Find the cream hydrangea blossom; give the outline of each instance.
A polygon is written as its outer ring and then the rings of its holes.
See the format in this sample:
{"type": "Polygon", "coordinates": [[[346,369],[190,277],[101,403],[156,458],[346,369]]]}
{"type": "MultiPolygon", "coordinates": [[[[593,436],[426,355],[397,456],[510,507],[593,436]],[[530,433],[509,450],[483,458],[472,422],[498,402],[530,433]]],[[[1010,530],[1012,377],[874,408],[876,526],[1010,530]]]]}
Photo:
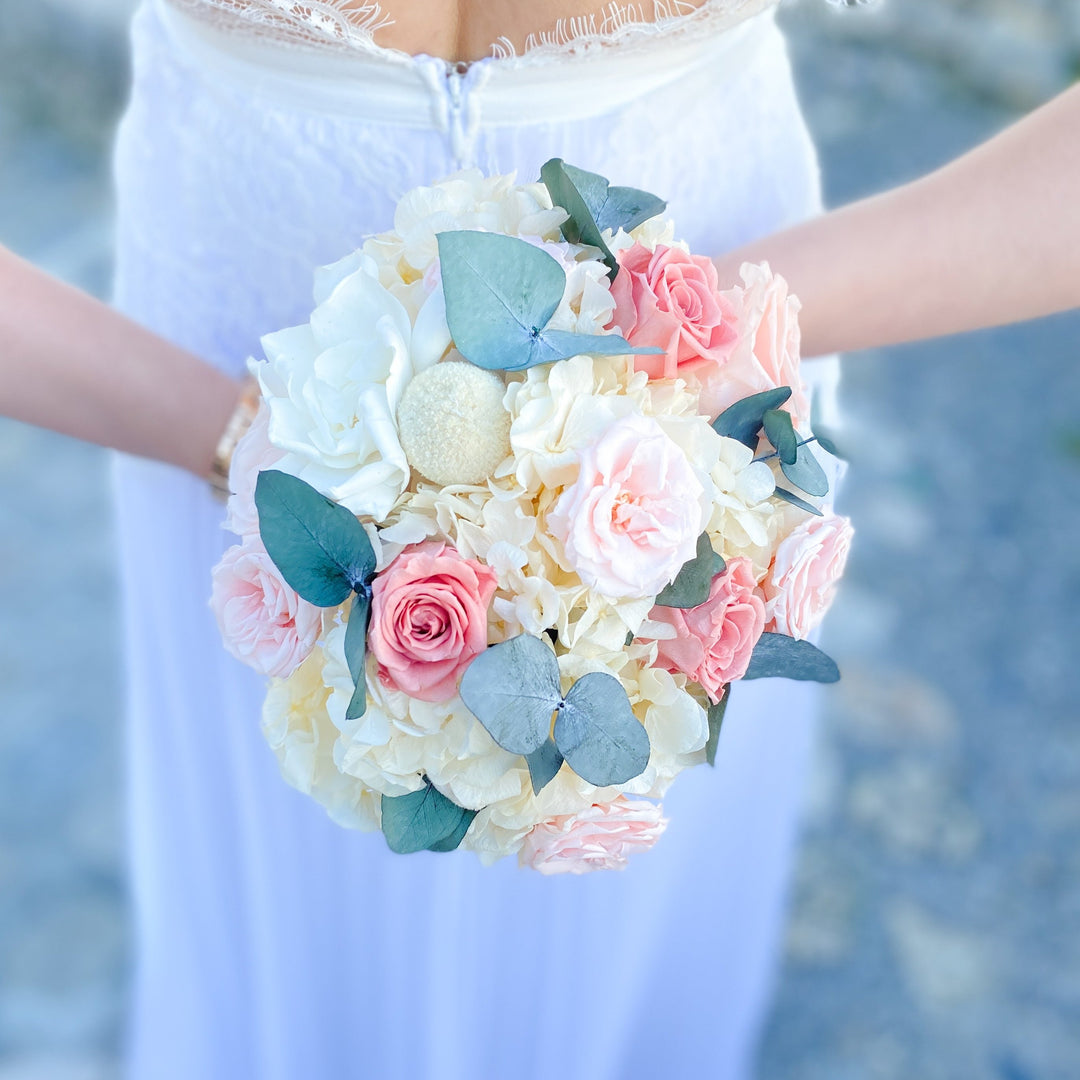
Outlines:
{"type": "Polygon", "coordinates": [[[364,831],[377,830],[380,823],[379,798],[373,789],[338,769],[333,758],[338,732],[329,719],[327,704],[330,692],[323,679],[321,650],[317,650],[288,679],[272,679],[263,706],[262,729],[267,742],[277,757],[283,779],[297,790],[316,799],[337,824],[364,831]]]}

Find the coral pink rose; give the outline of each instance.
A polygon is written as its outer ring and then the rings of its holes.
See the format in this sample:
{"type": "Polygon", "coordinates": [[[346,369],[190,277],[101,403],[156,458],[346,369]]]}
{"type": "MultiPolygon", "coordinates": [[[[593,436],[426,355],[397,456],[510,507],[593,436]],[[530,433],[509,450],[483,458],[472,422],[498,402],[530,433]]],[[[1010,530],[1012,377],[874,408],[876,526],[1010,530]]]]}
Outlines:
{"type": "Polygon", "coordinates": [[[750,559],[741,557],[729,561],[725,571],[714,579],[708,599],[696,608],[684,609],[656,606],[650,614],[650,620],[672,626],[676,637],[658,641],[658,664],[673,672],[681,672],[702,686],[715,704],[722,699],[724,685],[745,675],[754,648],[764,630],[766,619],[765,603],[755,590],[755,580],[750,559]]]}
{"type": "Polygon", "coordinates": [[[585,583],[609,598],[641,597],[658,594],[695,555],[697,539],[703,529],[702,486],[682,450],[653,419],[633,413],[613,423],[595,443],[580,452],[580,469],[576,481],[565,489],[548,515],[549,530],[563,545],[569,563],[585,583]]]}
{"type": "Polygon", "coordinates": [[[685,252],[681,248],[658,245],[653,252],[639,243],[618,253],[619,272],[610,290],[616,305],[613,321],[632,345],[660,347],[664,353],[635,356],[635,367],[653,379],[678,377],[693,383],[715,370],[737,343],[733,307],[719,291],[716,267],[710,259],[685,252]]]}
{"type": "Polygon", "coordinates": [[[213,571],[211,604],[227,649],[235,657],[262,674],[282,678],[291,674],[313,650],[322,630],[322,611],[303,599],[285,582],[257,537],[249,537],[244,543],[230,547],[213,571]]]}
{"type": "Polygon", "coordinates": [[[778,547],[764,585],[769,630],[800,639],[805,638],[820,624],[832,603],[837,585],[843,574],[854,532],[848,518],[828,514],[823,518],[813,517],[796,528],[778,547]]]}
{"type": "Polygon", "coordinates": [[[264,400],[260,404],[250,427],[236,447],[230,464],[229,477],[230,496],[228,501],[225,527],[242,538],[258,534],[258,517],[254,499],[254,493],[259,472],[273,468],[284,456],[284,452],[271,444],[268,436],[269,418],[269,409],[264,400]]]}
{"type": "Polygon", "coordinates": [[[801,335],[798,320],[800,302],[789,293],[786,281],[771,271],[767,264],[758,265],[747,263],[741,267],[742,285],[721,294],[732,313],[739,341],[721,367],[715,369],[701,381],[701,411],[713,417],[737,401],[754,394],[781,386],[790,386],[794,392],[786,407],[798,428],[810,421],[810,405],[800,371],[801,335]]]}
{"type": "Polygon", "coordinates": [[[459,677],[474,657],[487,647],[487,612],[498,583],[493,570],[463,556],[446,544],[430,541],[405,549],[373,583],[372,612],[368,643],[380,666],[380,677],[392,686],[420,700],[435,702],[447,701],[455,696],[459,677]]]}
{"type": "Polygon", "coordinates": [[[620,795],[609,804],[596,804],[577,814],[558,816],[536,826],[529,832],[519,853],[519,863],[548,875],[564,873],[581,874],[595,870],[624,869],[629,855],[651,848],[666,828],[661,805],[620,795]]]}

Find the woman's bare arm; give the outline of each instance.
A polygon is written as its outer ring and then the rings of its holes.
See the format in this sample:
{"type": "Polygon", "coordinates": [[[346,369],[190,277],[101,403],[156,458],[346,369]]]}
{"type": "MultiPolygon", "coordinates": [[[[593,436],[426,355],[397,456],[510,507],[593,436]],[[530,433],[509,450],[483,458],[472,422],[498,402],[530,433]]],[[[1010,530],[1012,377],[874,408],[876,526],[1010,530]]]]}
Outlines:
{"type": "Polygon", "coordinates": [[[891,344],[1014,322],[1080,306],[1080,89],[1078,85],[973,151],[924,178],[750,244],[717,260],[722,283],[736,283],[741,262],[767,260],[801,298],[805,356],[891,344]]]}
{"type": "Polygon", "coordinates": [[[85,294],[54,279],[0,247],[0,414],[92,442],[167,462],[201,476],[207,475],[218,441],[237,400],[240,384],[188,353],[172,345],[85,294]]]}

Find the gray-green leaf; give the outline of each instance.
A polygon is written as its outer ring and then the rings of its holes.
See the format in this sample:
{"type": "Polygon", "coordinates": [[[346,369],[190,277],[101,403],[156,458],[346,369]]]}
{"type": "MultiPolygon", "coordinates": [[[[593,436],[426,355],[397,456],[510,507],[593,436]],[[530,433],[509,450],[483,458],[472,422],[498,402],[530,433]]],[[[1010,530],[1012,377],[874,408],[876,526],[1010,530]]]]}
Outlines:
{"type": "Polygon", "coordinates": [[[559,751],[553,740],[549,738],[540,748],[530,754],[526,755],[526,760],[529,770],[534,795],[538,793],[556,776],[564,761],[563,755],[559,751]]]}
{"type": "Polygon", "coordinates": [[[621,228],[627,232],[665,210],[667,203],[653,194],[627,187],[611,187],[605,177],[574,167],[557,158],[548,161],[541,169],[541,178],[548,190],[554,204],[563,207],[571,217],[562,227],[564,237],[571,243],[585,243],[600,249],[609,268],[609,275],[613,280],[617,272],[617,261],[602,237],[602,232],[609,229],[614,232],[621,228]]]}
{"type": "Polygon", "coordinates": [[[456,829],[443,839],[429,846],[427,850],[434,852],[442,853],[455,851],[460,845],[477,814],[476,810],[463,810],[460,823],[456,829]]]}
{"type": "Polygon", "coordinates": [[[492,646],[477,656],[465,671],[460,686],[460,694],[465,704],[500,746],[512,753],[528,755],[539,749],[550,736],[552,716],[562,700],[560,674],[555,654],[544,640],[528,635],[522,635],[492,646]]]}
{"type": "Polygon", "coordinates": [[[345,656],[354,685],[354,692],[346,713],[346,720],[353,720],[363,716],[366,710],[366,676],[365,669],[367,632],[369,623],[371,602],[369,591],[366,587],[354,595],[346,630],[344,645],[345,656]]]}
{"type": "Polygon", "coordinates": [[[343,602],[353,590],[364,586],[375,571],[376,560],[370,541],[362,525],[348,509],[335,503],[298,478],[277,470],[261,471],[256,482],[255,497],[261,537],[267,552],[287,583],[304,599],[318,607],[333,607],[343,602]]]}
{"type": "Polygon", "coordinates": [[[589,783],[601,787],[625,783],[642,773],[648,765],[651,747],[647,732],[633,712],[625,690],[619,680],[608,674],[594,672],[584,676],[572,686],[556,717],[554,732],[555,744],[573,770],[589,783]]]}
{"type": "Polygon", "coordinates": [[[723,689],[723,695],[719,704],[710,704],[707,713],[709,732],[706,748],[706,755],[707,763],[714,767],[721,729],[728,705],[731,691],[731,684],[726,684],[723,689]]]}
{"type": "Polygon", "coordinates": [[[817,507],[784,488],[776,487],[774,492],[775,496],[807,512],[816,516],[823,517],[823,512],[817,507]]]}
{"type": "Polygon", "coordinates": [[[383,795],[381,799],[382,828],[389,847],[396,853],[407,854],[429,849],[457,835],[464,836],[468,822],[462,830],[464,819],[469,816],[469,824],[476,813],[458,806],[439,792],[426,779],[424,788],[403,796],[395,797],[383,795]]]}
{"type": "Polygon", "coordinates": [[[711,425],[722,436],[736,439],[751,449],[756,450],[765,414],[771,410],[777,409],[789,400],[792,393],[791,388],[785,386],[755,394],[736,402],[721,413],[711,425]]]}
{"type": "Polygon", "coordinates": [[[798,446],[795,463],[789,464],[781,459],[781,469],[788,480],[803,491],[814,497],[824,497],[829,491],[828,480],[821,466],[806,443],[798,446]]]}
{"type": "Polygon", "coordinates": [[[564,270],[549,253],[523,240],[499,234],[462,230],[437,234],[448,328],[456,346],[466,359],[484,369],[514,371],[587,353],[617,355],[662,351],[654,348],[635,348],[617,334],[590,335],[545,329],[563,297],[566,279],[564,270]]]}
{"type": "Polygon", "coordinates": [[[799,443],[794,428],[791,416],[788,412],[778,409],[772,409],[764,414],[763,424],[766,437],[776,450],[780,461],[787,464],[794,464],[798,458],[799,443]]]}
{"type": "Polygon", "coordinates": [[[840,680],[840,672],[834,660],[807,640],[798,640],[788,636],[772,633],[763,633],[755,647],[744,679],[779,677],[802,681],[812,681],[824,683],[834,683],[840,680]]]}
{"type": "Polygon", "coordinates": [[[656,603],[662,606],[687,609],[697,607],[708,599],[714,577],[725,570],[724,560],[714,551],[707,533],[702,533],[698,540],[695,557],[684,565],[673,582],[657,596],[656,603]]]}

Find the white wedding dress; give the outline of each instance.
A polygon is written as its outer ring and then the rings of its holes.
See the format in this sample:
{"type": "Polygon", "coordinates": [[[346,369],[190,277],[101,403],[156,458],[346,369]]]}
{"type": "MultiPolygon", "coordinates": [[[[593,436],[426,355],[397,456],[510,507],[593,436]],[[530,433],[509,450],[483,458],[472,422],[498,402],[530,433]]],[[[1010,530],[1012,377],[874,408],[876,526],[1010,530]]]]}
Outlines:
{"type": "MultiPolygon", "coordinates": [[[[681,775],[665,803],[671,826],[656,848],[622,872],[551,879],[507,863],[485,870],[471,854],[394,856],[379,835],[353,834],[331,823],[315,803],[285,785],[259,730],[264,682],[224,653],[208,604],[210,569],[227,545],[222,509],[203,483],[166,466],[119,457],[115,472],[125,589],[129,698],[129,812],[137,962],[130,1033],[130,1075],[137,1080],[534,1080],[620,1080],[630,1076],[722,1080],[748,1076],[773,980],[814,709],[814,688],[775,680],[736,686],[716,766],[681,775]]],[[[378,48],[371,41],[377,11],[343,12],[340,1],[295,5],[289,0],[259,0],[243,15],[226,0],[147,0],[134,21],[134,91],[118,137],[118,305],[142,323],[237,375],[263,333],[307,320],[313,272],[392,224],[394,203],[405,190],[470,165],[532,179],[551,156],[667,197],[681,233],[699,253],[720,252],[819,210],[818,172],[769,0],[710,0],[696,13],[669,11],[647,28],[630,13],[597,26],[570,24],[516,58],[507,47],[467,68],[378,48]]],[[[832,381],[832,361],[807,366],[819,387],[832,381]]]]}

